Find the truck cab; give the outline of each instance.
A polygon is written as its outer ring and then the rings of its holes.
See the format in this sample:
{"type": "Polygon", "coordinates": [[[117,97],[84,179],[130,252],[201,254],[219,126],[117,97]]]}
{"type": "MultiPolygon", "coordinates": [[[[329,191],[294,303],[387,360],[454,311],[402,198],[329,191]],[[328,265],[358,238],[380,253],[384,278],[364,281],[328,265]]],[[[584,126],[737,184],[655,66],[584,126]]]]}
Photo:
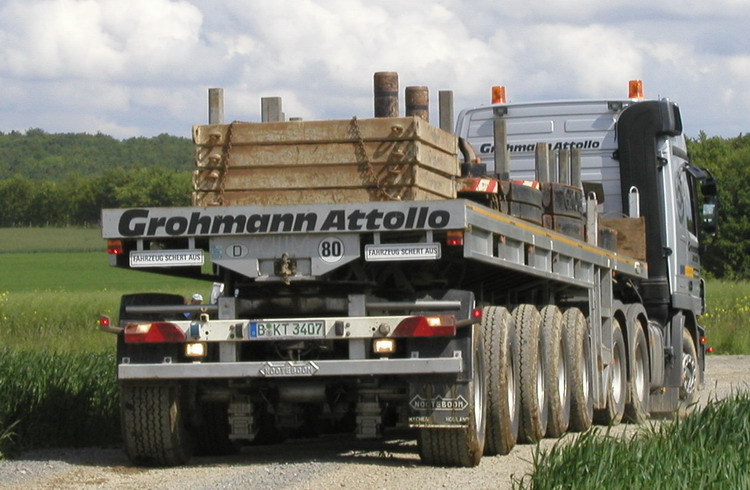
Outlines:
{"type": "Polygon", "coordinates": [[[698,238],[701,231],[712,234],[715,230],[715,183],[706,170],[693,166],[689,160],[679,107],[676,103],[668,100],[644,100],[639,90],[622,99],[578,100],[520,103],[499,102],[461,111],[457,121],[456,134],[470,143],[490,175],[494,173],[493,120],[500,118],[506,121],[507,151],[510,156],[510,180],[537,181],[535,173],[535,152],[538,145],[548,145],[550,151],[568,150],[580,152],[580,176],[587,195],[594,191],[601,218],[644,217],[646,232],[645,249],[650,278],[643,281],[641,293],[650,315],[664,324],[668,321],[670,309],[687,310],[696,315],[702,314],[704,304],[698,238]]]}

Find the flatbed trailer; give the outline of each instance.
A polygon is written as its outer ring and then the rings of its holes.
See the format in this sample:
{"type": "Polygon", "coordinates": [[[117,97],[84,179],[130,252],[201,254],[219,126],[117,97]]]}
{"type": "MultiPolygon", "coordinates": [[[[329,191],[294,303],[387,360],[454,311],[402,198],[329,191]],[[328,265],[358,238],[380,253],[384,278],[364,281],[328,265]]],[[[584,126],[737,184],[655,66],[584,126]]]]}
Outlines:
{"type": "MultiPolygon", "coordinates": [[[[272,441],[320,430],[353,431],[360,437],[379,437],[390,430],[409,430],[417,436],[420,455],[427,464],[476,466],[483,454],[507,454],[518,441],[532,442],[570,430],[586,430],[595,421],[611,425],[625,418],[635,421],[689,407],[704,376],[703,330],[696,320],[702,306],[699,276],[689,279],[665,301],[662,276],[653,276],[654,254],[635,258],[612,239],[617,233],[600,224],[596,192],[583,193],[574,186],[541,185],[486,171],[456,179],[457,198],[330,203],[274,205],[230,204],[176,208],[104,209],[101,223],[113,266],[202,279],[214,283],[210,301],[197,304],[173,294],[147,293],[124,296],[117,324],[103,318],[101,327],[118,335],[118,364],[125,450],[136,464],[182,465],[192,453],[219,454],[236,450],[238,443],[272,441]],[[545,191],[576,202],[558,205],[575,219],[544,218],[526,202],[514,202],[545,191]]],[[[233,163],[229,154],[232,134],[305,134],[321,128],[294,122],[263,126],[207,126],[198,152],[200,201],[223,198],[225,181],[233,163]],[[223,185],[200,188],[209,176],[223,185]]],[[[654,248],[646,234],[673,224],[674,205],[660,213],[623,219],[626,231],[633,223],[650,250],[654,248]]],[[[383,124],[352,120],[356,156],[368,155],[366,128],[383,124]]],[[[428,184],[444,189],[444,172],[427,168],[428,184]]],[[[450,140],[415,121],[410,127],[436,136],[450,155],[450,140]]],[[[373,169],[369,159],[358,167],[372,185],[373,169]]],[[[675,166],[677,178],[687,169],[665,157],[660,168],[675,166]]],[[[266,142],[254,141],[234,155],[248,155],[266,142]]],[[[691,211],[697,209],[696,196],[679,194],[691,211]]],[[[431,195],[432,189],[418,189],[419,172],[412,195],[431,195]]],[[[666,101],[646,115],[673,110],[666,101]]],[[[394,118],[392,129],[413,123],[394,118]]],[[[244,164],[242,176],[252,175],[252,165],[244,164]]],[[[263,203],[281,198],[263,192],[263,203]]],[[[490,112],[501,118],[510,108],[490,112]]],[[[296,194],[284,188],[283,200],[296,194]]],[[[692,178],[705,175],[690,167],[692,178]]]]}

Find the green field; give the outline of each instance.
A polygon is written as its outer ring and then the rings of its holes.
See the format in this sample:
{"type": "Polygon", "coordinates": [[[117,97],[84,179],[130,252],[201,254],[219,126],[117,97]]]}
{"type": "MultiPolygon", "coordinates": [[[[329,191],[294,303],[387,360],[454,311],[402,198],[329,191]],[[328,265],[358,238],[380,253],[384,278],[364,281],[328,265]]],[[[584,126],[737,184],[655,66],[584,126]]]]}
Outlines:
{"type": "Polygon", "coordinates": [[[0,254],[13,252],[28,253],[36,252],[91,251],[105,251],[106,245],[101,236],[100,228],[62,227],[63,228],[0,228],[0,254]]]}

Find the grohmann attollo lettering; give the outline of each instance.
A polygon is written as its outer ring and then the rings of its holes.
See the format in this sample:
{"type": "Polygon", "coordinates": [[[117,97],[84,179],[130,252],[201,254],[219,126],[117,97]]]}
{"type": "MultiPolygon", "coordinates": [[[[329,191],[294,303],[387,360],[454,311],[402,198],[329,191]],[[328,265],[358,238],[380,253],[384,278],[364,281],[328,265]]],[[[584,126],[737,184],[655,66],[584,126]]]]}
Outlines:
{"type": "Polygon", "coordinates": [[[235,214],[213,215],[194,210],[188,215],[154,216],[150,209],[129,209],[121,215],[118,225],[118,231],[122,237],[141,237],[158,236],[258,234],[268,233],[299,232],[365,231],[378,230],[440,229],[448,225],[450,218],[449,211],[439,209],[433,210],[425,206],[414,206],[404,210],[382,211],[376,208],[368,211],[354,210],[347,211],[333,209],[326,213],[318,212],[235,214]]]}

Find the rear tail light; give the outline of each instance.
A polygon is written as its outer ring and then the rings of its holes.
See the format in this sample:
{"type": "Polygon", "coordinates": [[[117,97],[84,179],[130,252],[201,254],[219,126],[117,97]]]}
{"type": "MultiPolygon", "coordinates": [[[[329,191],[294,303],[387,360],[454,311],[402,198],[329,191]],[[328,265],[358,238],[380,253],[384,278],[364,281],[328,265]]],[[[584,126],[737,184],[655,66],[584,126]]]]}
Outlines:
{"type": "Polygon", "coordinates": [[[126,343],[153,343],[180,342],[186,339],[184,332],[175,324],[167,322],[154,322],[150,323],[133,323],[125,325],[124,334],[124,339],[126,343]]]}
{"type": "Polygon", "coordinates": [[[463,245],[464,241],[464,235],[463,231],[457,230],[459,231],[448,231],[446,235],[446,245],[451,246],[459,246],[463,245]]]}
{"type": "Polygon", "coordinates": [[[391,336],[394,337],[433,337],[456,336],[456,317],[452,315],[440,315],[438,316],[418,316],[408,317],[402,320],[397,326],[391,336]]]}
{"type": "Polygon", "coordinates": [[[111,255],[119,255],[124,252],[123,245],[121,240],[107,240],[107,253],[111,255]]]}

